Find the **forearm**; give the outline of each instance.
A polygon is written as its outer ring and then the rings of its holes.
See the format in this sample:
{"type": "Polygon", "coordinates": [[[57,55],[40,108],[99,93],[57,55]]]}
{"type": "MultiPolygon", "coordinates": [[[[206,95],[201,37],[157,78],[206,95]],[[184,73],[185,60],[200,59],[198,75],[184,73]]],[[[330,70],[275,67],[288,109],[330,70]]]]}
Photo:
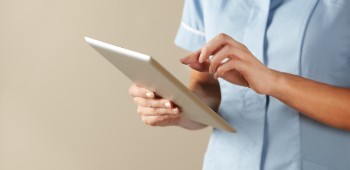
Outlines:
{"type": "MultiPolygon", "coordinates": [[[[216,111],[218,109],[220,102],[221,96],[220,89],[218,81],[213,78],[212,75],[205,73],[201,73],[193,71],[192,70],[191,77],[188,87],[191,92],[192,92],[210,107],[214,110],[216,111]]],[[[186,119],[182,119],[179,125],[180,126],[187,129],[194,130],[201,129],[206,127],[208,126],[197,122],[186,119]]]]}
{"type": "Polygon", "coordinates": [[[273,71],[274,77],[274,82],[270,91],[268,95],[272,96],[278,99],[308,117],[325,124],[333,127],[345,130],[350,130],[350,89],[332,86],[303,78],[301,77],[281,72],[273,71]]]}
{"type": "Polygon", "coordinates": [[[189,90],[193,93],[211,108],[212,110],[217,111],[220,103],[221,97],[220,87],[219,82],[215,79],[214,79],[212,75],[208,74],[206,75],[201,75],[201,78],[196,78],[193,74],[191,80],[188,86],[189,90]],[[207,75],[206,79],[202,78],[207,75]]]}
{"type": "Polygon", "coordinates": [[[224,34],[219,34],[208,42],[199,50],[182,59],[181,62],[198,71],[206,72],[207,71],[214,73],[215,77],[220,77],[229,82],[237,85],[246,86],[252,89],[259,94],[266,94],[276,98],[305,115],[311,118],[330,126],[350,131],[350,89],[336,87],[313,81],[300,77],[272,70],[268,68],[253,55],[246,46],[235,40],[229,36],[224,34]],[[225,59],[229,59],[223,63],[222,63],[225,59]],[[210,59],[213,54],[214,58],[210,59]]]}

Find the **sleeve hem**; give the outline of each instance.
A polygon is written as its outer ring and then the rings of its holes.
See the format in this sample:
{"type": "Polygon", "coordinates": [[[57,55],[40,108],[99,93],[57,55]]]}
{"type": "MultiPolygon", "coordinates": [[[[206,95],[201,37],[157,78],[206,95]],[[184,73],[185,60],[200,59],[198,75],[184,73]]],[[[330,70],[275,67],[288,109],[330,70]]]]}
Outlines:
{"type": "Polygon", "coordinates": [[[181,22],[181,27],[186,30],[193,33],[194,34],[205,37],[205,32],[203,32],[194,28],[190,26],[184,22],[181,22]]]}
{"type": "Polygon", "coordinates": [[[177,33],[177,35],[175,39],[175,44],[180,47],[186,50],[190,51],[194,51],[202,47],[205,43],[206,42],[205,37],[205,32],[200,31],[191,27],[185,23],[183,22],[181,22],[181,24],[177,33]]]}

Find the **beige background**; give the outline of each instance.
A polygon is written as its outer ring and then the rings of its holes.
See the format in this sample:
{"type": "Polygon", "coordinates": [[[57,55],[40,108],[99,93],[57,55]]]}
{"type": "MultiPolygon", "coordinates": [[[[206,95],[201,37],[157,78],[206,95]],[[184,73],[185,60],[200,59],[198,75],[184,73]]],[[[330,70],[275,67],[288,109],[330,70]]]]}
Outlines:
{"type": "Polygon", "coordinates": [[[117,0],[20,0],[0,0],[0,170],[85,170],[148,169],[157,170],[200,169],[210,130],[188,131],[178,128],[155,128],[144,126],[135,111],[135,107],[127,93],[130,82],[116,69],[108,63],[83,41],[83,36],[87,35],[99,39],[152,55],[168,68],[176,76],[185,83],[188,77],[188,70],[179,64],[178,59],[187,53],[176,47],[173,42],[180,20],[183,2],[158,0],[147,1],[117,0]]]}

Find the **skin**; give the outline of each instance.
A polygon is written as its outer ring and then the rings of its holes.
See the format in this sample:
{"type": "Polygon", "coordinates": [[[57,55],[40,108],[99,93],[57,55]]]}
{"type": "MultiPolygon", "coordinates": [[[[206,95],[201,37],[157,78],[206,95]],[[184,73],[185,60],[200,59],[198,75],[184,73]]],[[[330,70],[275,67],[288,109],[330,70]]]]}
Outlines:
{"type": "MultiPolygon", "coordinates": [[[[221,93],[216,78],[220,77],[233,84],[247,87],[252,89],[257,93],[271,96],[277,99],[306,116],[319,122],[332,127],[344,130],[350,131],[350,88],[342,88],[318,82],[294,75],[277,71],[267,67],[262,63],[251,53],[247,47],[228,36],[224,34],[219,34],[200,49],[180,60],[182,63],[187,65],[198,72],[193,71],[189,88],[209,105],[216,110],[220,102],[220,96],[216,93],[221,93]],[[228,57],[228,61],[224,62],[222,61],[228,57]],[[213,55],[211,60],[208,58],[213,55]],[[197,89],[194,87],[201,87],[197,89]]],[[[189,129],[199,129],[205,126],[192,121],[182,119],[179,111],[177,121],[173,121],[172,117],[162,119],[155,117],[145,119],[146,112],[140,111],[139,113],[146,124],[157,126],[163,126],[174,125],[183,127],[189,129]]],[[[144,89],[136,88],[134,84],[129,91],[131,95],[145,93],[144,89]]],[[[136,102],[139,108],[141,102],[136,102]]],[[[177,106],[171,105],[175,108],[177,106]]]]}
{"type": "MultiPolygon", "coordinates": [[[[147,125],[154,126],[179,126],[191,130],[195,130],[202,129],[208,126],[206,125],[186,119],[181,116],[181,109],[177,106],[171,101],[161,98],[151,91],[133,84],[129,89],[129,94],[133,97],[134,101],[137,106],[137,112],[140,116],[142,121],[147,125]],[[175,113],[173,109],[178,110],[175,113]]],[[[214,79],[212,75],[192,70],[191,74],[191,78],[188,86],[189,90],[199,97],[204,102],[214,110],[217,110],[219,106],[221,97],[220,89],[218,81],[214,79]]]]}

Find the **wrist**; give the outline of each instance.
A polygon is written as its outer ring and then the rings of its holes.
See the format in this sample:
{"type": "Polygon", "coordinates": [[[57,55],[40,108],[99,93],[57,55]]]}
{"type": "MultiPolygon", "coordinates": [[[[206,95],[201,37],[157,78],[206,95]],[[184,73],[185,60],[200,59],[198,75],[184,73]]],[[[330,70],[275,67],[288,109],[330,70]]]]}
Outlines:
{"type": "Polygon", "coordinates": [[[221,96],[220,87],[218,81],[216,84],[204,83],[200,83],[198,82],[193,84],[188,87],[190,91],[213,110],[216,111],[218,110],[221,100],[221,96]]]}
{"type": "Polygon", "coordinates": [[[273,96],[278,96],[278,95],[280,91],[281,87],[283,87],[284,77],[283,73],[272,69],[270,69],[270,77],[269,82],[270,82],[269,86],[269,90],[267,91],[266,95],[273,96]]]}

